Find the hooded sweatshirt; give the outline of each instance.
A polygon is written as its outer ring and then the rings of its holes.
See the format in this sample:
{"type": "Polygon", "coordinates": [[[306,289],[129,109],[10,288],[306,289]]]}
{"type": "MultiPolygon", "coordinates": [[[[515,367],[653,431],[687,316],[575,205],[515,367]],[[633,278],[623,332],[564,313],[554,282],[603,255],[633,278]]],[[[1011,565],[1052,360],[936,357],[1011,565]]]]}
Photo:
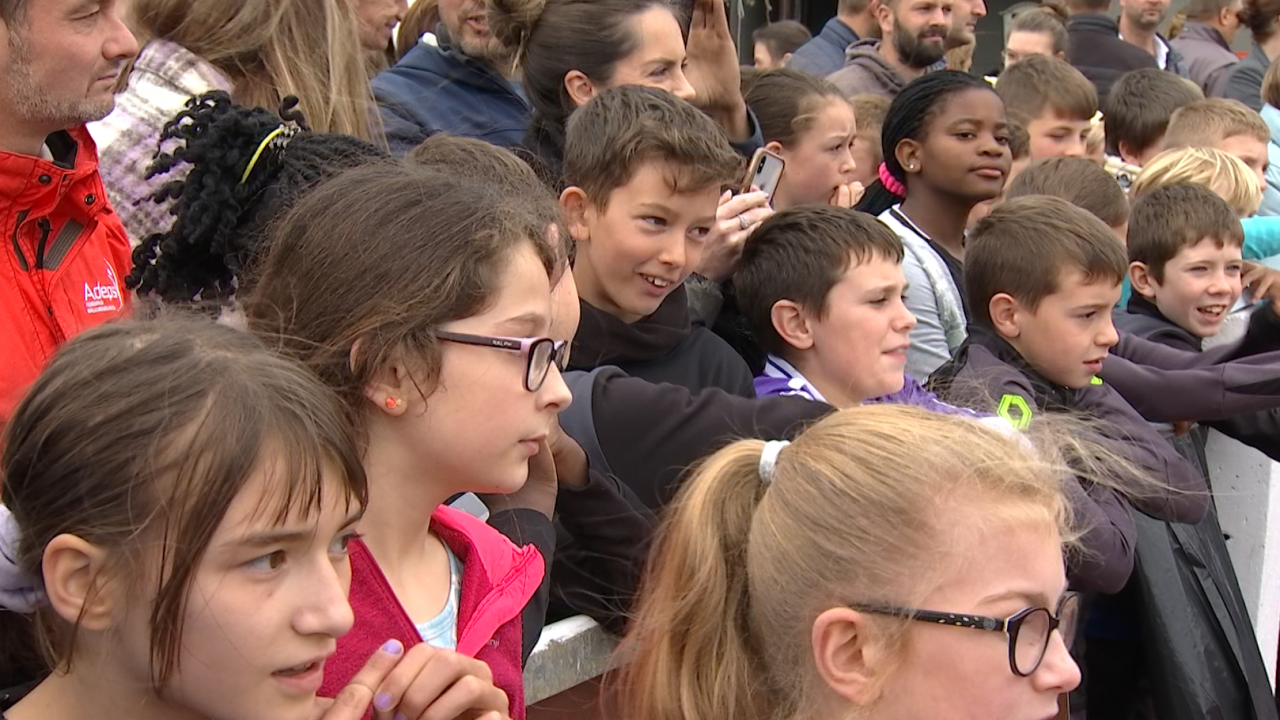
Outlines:
{"type": "Polygon", "coordinates": [[[670,383],[682,386],[695,393],[708,388],[716,388],[745,397],[755,397],[752,375],[746,363],[726,342],[702,325],[692,323],[685,288],[682,283],[666,297],[655,313],[630,324],[581,300],[581,321],[571,354],[569,370],[588,370],[609,365],[618,367],[628,374],[653,383],[670,383]]]}
{"type": "MultiPolygon", "coordinates": [[[[494,684],[507,694],[511,719],[523,720],[525,713],[521,657],[522,653],[521,611],[537,590],[544,576],[544,558],[531,546],[517,548],[496,531],[465,512],[442,505],[431,517],[432,528],[464,565],[457,621],[457,652],[485,662],[492,672],[494,684]]],[[[422,642],[417,627],[404,610],[367,547],[357,540],[351,544],[351,587],[349,598],[356,619],[352,630],[338,640],[337,652],[327,661],[320,696],[335,697],[388,639],[398,639],[406,649],[422,642]]]]}
{"type": "Polygon", "coordinates": [[[859,94],[874,94],[894,98],[908,82],[896,69],[887,62],[879,52],[881,40],[875,39],[866,39],[853,44],[847,49],[845,66],[827,78],[849,98],[859,94]]]}

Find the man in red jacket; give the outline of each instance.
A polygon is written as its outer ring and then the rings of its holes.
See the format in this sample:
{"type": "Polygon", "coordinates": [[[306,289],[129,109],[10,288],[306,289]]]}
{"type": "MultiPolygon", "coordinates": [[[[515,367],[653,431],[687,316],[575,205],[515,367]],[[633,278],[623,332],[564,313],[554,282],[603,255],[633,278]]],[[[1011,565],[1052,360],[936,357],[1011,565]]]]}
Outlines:
{"type": "Polygon", "coordinates": [[[136,42],[117,14],[116,0],[0,0],[0,255],[0,428],[4,425],[21,396],[62,342],[84,329],[126,313],[130,303],[122,282],[130,267],[130,245],[122,224],[109,206],[98,170],[96,149],[83,124],[106,116],[114,108],[113,85],[124,63],[138,51],[136,42]]]}

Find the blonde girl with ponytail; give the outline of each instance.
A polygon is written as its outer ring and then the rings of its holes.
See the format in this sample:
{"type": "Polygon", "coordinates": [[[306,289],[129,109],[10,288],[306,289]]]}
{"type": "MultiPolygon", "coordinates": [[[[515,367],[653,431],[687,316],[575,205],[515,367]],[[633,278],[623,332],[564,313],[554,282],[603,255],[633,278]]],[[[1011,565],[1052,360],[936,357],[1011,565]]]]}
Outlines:
{"type": "Polygon", "coordinates": [[[1003,434],[978,423],[903,406],[865,406],[837,412],[803,432],[793,443],[742,440],[716,453],[695,473],[670,512],[646,578],[636,619],[621,651],[632,660],[621,672],[616,716],[630,720],[794,720],[847,718],[981,720],[1044,720],[1058,715],[1059,698],[1077,686],[1081,678],[1065,642],[1073,634],[1078,600],[1067,588],[1062,549],[1069,538],[1070,512],[1060,482],[1066,475],[1055,451],[1032,437],[1003,434]]]}

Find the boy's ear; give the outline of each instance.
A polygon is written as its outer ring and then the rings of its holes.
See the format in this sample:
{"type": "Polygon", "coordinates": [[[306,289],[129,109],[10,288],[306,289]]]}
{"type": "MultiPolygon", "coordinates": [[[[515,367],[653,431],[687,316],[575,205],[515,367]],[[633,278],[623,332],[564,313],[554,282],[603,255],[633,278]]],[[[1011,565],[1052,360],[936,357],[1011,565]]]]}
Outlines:
{"type": "Polygon", "coordinates": [[[571,70],[566,75],[564,81],[565,89],[576,107],[581,107],[594,98],[597,92],[591,80],[583,73],[577,70],[571,70]]]}
{"type": "Polygon", "coordinates": [[[63,534],[57,536],[46,545],[42,558],[42,568],[45,591],[52,608],[62,619],[91,631],[105,631],[112,627],[113,619],[127,598],[117,596],[127,584],[111,581],[108,565],[108,553],[75,535],[63,534]]]}
{"type": "Polygon", "coordinates": [[[590,203],[585,193],[580,187],[570,186],[563,191],[560,197],[560,205],[567,229],[574,240],[579,243],[590,242],[590,229],[589,216],[591,212],[590,203]]]}
{"type": "Polygon", "coordinates": [[[887,671],[888,651],[872,632],[867,615],[848,608],[831,608],[820,614],[812,626],[811,648],[819,675],[830,690],[856,706],[867,707],[877,699],[881,683],[877,680],[887,671]]]}
{"type": "Polygon", "coordinates": [[[895,149],[895,157],[900,165],[906,173],[913,174],[922,170],[922,164],[920,160],[920,155],[922,151],[922,145],[917,141],[910,139],[904,139],[900,141],[895,149]]]}
{"type": "Polygon", "coordinates": [[[1130,264],[1128,272],[1132,290],[1147,299],[1155,299],[1155,290],[1158,285],[1155,281],[1148,267],[1145,263],[1135,261],[1130,264]]]}
{"type": "Polygon", "coordinates": [[[1140,167],[1144,164],[1141,149],[1133,147],[1133,144],[1126,141],[1120,141],[1117,145],[1118,152],[1121,159],[1126,163],[1140,167]]]}
{"type": "Polygon", "coordinates": [[[771,307],[771,322],[775,331],[785,343],[799,350],[806,350],[812,348],[814,343],[812,330],[808,315],[801,306],[793,301],[784,299],[777,302],[771,307]]]}
{"type": "Polygon", "coordinates": [[[988,308],[993,327],[1000,335],[1006,338],[1017,338],[1020,334],[1020,327],[1019,314],[1022,308],[1019,302],[1008,293],[996,293],[989,302],[988,308]]]}

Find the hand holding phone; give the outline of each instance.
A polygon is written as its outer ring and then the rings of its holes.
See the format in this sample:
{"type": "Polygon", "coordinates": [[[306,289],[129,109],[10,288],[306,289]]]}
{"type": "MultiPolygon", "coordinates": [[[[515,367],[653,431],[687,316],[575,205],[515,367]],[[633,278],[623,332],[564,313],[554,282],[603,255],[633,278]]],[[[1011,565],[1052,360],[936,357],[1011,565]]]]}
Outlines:
{"type": "Polygon", "coordinates": [[[750,192],[754,187],[766,194],[771,204],[785,168],[785,161],[776,154],[761,148],[754,155],[748,168],[747,174],[741,189],[743,193],[750,192]]]}

